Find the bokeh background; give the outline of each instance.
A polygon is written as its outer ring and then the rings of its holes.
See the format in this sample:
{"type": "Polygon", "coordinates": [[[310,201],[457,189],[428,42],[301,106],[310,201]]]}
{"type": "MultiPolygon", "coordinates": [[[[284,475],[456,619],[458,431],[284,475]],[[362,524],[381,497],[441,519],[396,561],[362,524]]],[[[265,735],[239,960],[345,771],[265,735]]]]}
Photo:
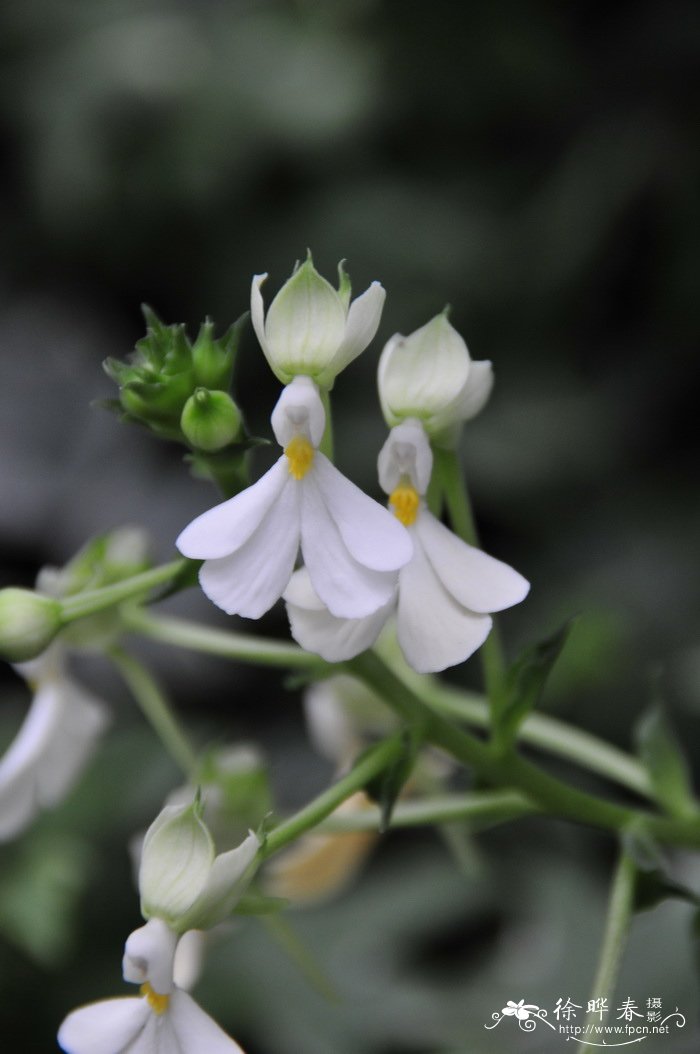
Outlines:
{"type": "MultiPolygon", "coordinates": [[[[700,10],[693,2],[556,3],[536,0],[476,4],[410,0],[7,0],[0,6],[0,569],[3,584],[31,584],[39,566],[64,563],[89,535],[129,522],[147,527],[155,559],[168,559],[180,528],[214,499],[208,484],[191,480],[177,450],[91,404],[115,395],[100,362],[127,355],[143,331],[139,303],[150,302],[165,320],[196,327],[207,314],[224,328],[246,309],[251,274],[267,270],[276,289],[309,245],[324,274],[345,257],[357,292],[378,277],[389,293],[378,339],[338,382],[334,404],[339,465],[376,496],[375,457],[385,431],[373,392],[377,351],[392,332],[410,332],[448,304],[475,357],[493,359],[498,381],[490,407],[464,434],[465,463],[485,546],[532,579],[532,597],[502,620],[509,652],[545,636],[573,613],[579,617],[543,706],[626,747],[658,677],[672,718],[696,763],[700,713],[696,408],[700,151],[697,131],[700,10]]],[[[435,834],[391,834],[344,898],[294,915],[292,925],[340,996],[325,1000],[260,922],[249,918],[214,949],[197,996],[252,1054],[491,1054],[561,1050],[563,1038],[482,1027],[509,998],[552,1007],[559,996],[585,1002],[594,968],[613,850],[608,838],[552,822],[527,822],[480,837],[459,869],[435,834]]],[[[3,1049],[50,1052],[62,1014],[81,1001],[119,993],[122,940],[139,921],[125,842],[152,817],[177,778],[115,676],[97,660],[83,674],[113,702],[113,729],[81,786],[64,806],[0,853],[0,1016],[3,1049]]],[[[330,776],[305,739],[299,692],[286,690],[281,676],[155,647],[145,650],[199,741],[257,741],[270,759],[280,809],[300,804],[330,776]]],[[[698,997],[689,905],[671,902],[636,919],[619,994],[681,1006],[688,1028],[649,1048],[678,1053],[697,1049],[698,997]]],[[[249,330],[238,362],[237,389],[252,430],[265,436],[277,387],[249,330]]],[[[26,710],[27,692],[8,666],[0,670],[0,732],[7,741],[26,710]]],[[[173,608],[218,625],[228,622],[194,591],[173,608]]],[[[700,890],[698,860],[677,854],[675,871],[700,890]]],[[[265,632],[287,633],[282,611],[266,618],[265,632]]],[[[474,660],[452,678],[478,686],[474,660]]]]}

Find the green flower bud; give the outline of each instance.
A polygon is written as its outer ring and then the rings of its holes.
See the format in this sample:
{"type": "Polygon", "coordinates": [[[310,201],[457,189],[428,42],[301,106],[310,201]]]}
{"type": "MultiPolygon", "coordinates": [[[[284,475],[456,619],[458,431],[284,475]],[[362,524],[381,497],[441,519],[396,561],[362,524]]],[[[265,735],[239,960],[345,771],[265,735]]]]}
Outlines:
{"type": "Polygon", "coordinates": [[[196,449],[211,452],[219,450],[233,443],[240,436],[242,424],[241,414],[236,405],[226,392],[218,390],[213,391],[199,386],[187,401],[182,412],[180,424],[183,433],[190,444],[196,449]]]}
{"type": "Polygon", "coordinates": [[[62,626],[62,609],[58,601],[30,590],[12,587],[0,590],[0,656],[12,662],[22,662],[36,657],[46,649],[62,626]]]}
{"type": "Polygon", "coordinates": [[[215,341],[213,336],[214,324],[208,319],[201,327],[191,353],[195,382],[202,387],[217,390],[226,390],[230,384],[238,336],[231,340],[232,332],[227,333],[225,337],[215,341]]]}

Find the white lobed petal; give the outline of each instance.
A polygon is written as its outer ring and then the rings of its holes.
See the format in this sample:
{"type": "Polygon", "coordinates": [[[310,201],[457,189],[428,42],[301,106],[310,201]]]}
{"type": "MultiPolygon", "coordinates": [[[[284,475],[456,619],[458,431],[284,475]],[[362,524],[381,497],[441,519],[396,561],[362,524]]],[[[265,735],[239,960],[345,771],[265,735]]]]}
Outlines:
{"type": "Polygon", "coordinates": [[[490,613],[500,611],[522,601],[529,591],[529,584],[525,578],[508,565],[465,543],[448,529],[427,510],[423,510],[416,523],[415,530],[434,570],[444,586],[459,604],[476,613],[490,613]]]}
{"type": "Polygon", "coordinates": [[[469,373],[466,384],[462,390],[458,401],[454,408],[459,420],[466,421],[477,415],[486,403],[493,387],[494,379],[492,363],[487,360],[471,361],[469,373]]]}
{"type": "Polygon", "coordinates": [[[256,857],[261,844],[255,833],[250,832],[244,841],[237,847],[216,857],[211,868],[204,888],[181,924],[189,929],[200,929],[209,928],[229,916],[248,884],[256,857]]]}
{"type": "Polygon", "coordinates": [[[251,319],[255,333],[268,363],[278,378],[285,384],[290,378],[279,372],[271,356],[268,345],[265,330],[264,304],[261,290],[261,286],[268,277],[267,272],[253,276],[251,287],[251,319]]]}
{"type": "Polygon", "coordinates": [[[308,439],[314,447],[318,447],[322,439],[326,422],[326,415],[317,386],[309,376],[298,375],[283,390],[272,412],[271,423],[275,437],[283,448],[297,435],[301,435],[308,439]]]}
{"type": "Polygon", "coordinates": [[[407,530],[393,515],[349,480],[323,455],[319,453],[315,456],[314,471],[315,479],[324,502],[351,556],[363,566],[375,571],[396,571],[411,558],[412,544],[407,530]]]}
{"type": "Polygon", "coordinates": [[[304,561],[314,588],[320,598],[333,614],[341,618],[360,618],[373,613],[389,602],[396,584],[396,572],[371,571],[353,558],[323,499],[316,477],[316,464],[301,482],[301,545],[304,561]]]}
{"type": "Polygon", "coordinates": [[[173,1050],[163,1047],[162,1054],[244,1054],[242,1048],[221,1029],[198,1005],[186,992],[176,989],[171,998],[168,1013],[178,1044],[173,1050]]]}
{"type": "Polygon", "coordinates": [[[301,484],[292,478],[284,466],[286,477],[280,493],[256,532],[232,555],[205,562],[200,570],[199,579],[204,593],[218,606],[228,613],[256,619],[261,617],[279,598],[290,580],[299,546],[301,484]]]}
{"type": "Polygon", "coordinates": [[[435,673],[465,661],[483,643],[491,629],[492,621],[489,616],[475,614],[461,606],[446,590],[433,569],[414,530],[414,554],[412,560],[399,574],[399,595],[397,613],[397,632],[399,644],[408,664],[419,673],[435,673]]]}
{"type": "Polygon", "coordinates": [[[37,772],[37,793],[40,804],[45,807],[54,806],[66,796],[94,749],[96,741],[109,722],[108,712],[103,702],[69,678],[58,683],[57,687],[65,701],[62,718],[52,737],[44,754],[42,763],[37,772]]]}
{"type": "Polygon", "coordinates": [[[359,619],[338,618],[332,615],[318,597],[310,583],[305,567],[294,575],[284,596],[287,603],[287,609],[292,635],[297,642],[308,651],[318,654],[328,662],[339,662],[352,658],[373,645],[395,606],[394,596],[374,613],[359,619]],[[303,575],[315,600],[312,606],[296,605],[291,598],[302,597],[307,587],[295,579],[303,575]]]}
{"type": "Polygon", "coordinates": [[[141,1033],[152,1016],[148,1004],[144,999],[136,997],[121,997],[89,1004],[70,1013],[63,1022],[58,1033],[58,1043],[67,1054],[124,1054],[141,1033]]]}
{"type": "Polygon", "coordinates": [[[347,318],[344,338],[336,352],[325,375],[321,379],[330,384],[336,376],[367,347],[376,334],[380,321],[386,294],[380,283],[375,280],[365,292],[354,300],[350,306],[347,318]]]}
{"type": "Polygon", "coordinates": [[[228,555],[241,548],[256,531],[278,498],[289,477],[286,458],[282,456],[257,482],[233,497],[198,516],[181,532],[176,541],[176,546],[184,556],[194,559],[217,559],[228,555]]]}

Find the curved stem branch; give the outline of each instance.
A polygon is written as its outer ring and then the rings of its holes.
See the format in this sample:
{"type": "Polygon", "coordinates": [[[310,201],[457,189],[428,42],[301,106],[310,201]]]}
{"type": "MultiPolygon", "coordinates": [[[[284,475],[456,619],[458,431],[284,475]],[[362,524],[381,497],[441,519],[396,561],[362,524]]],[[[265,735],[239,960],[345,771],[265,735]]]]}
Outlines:
{"type": "Polygon", "coordinates": [[[61,602],[63,622],[68,623],[117,605],[128,599],[142,595],[155,587],[172,581],[182,570],[186,563],[185,559],[181,558],[141,573],[108,586],[97,589],[85,591],[66,598],[61,602]]]}

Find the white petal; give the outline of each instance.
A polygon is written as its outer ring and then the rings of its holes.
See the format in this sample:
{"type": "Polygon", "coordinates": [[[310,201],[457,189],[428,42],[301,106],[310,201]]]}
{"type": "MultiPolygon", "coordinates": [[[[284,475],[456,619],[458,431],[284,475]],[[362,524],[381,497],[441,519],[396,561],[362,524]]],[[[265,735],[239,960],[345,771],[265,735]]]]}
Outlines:
{"type": "Polygon", "coordinates": [[[173,989],[173,967],[178,937],[161,918],[151,918],[145,925],[133,931],[126,940],[122,964],[123,976],[126,981],[137,984],[150,983],[153,989],[160,994],[169,994],[173,989]]]}
{"type": "Polygon", "coordinates": [[[391,599],[396,584],[396,575],[392,572],[380,572],[369,570],[353,559],[325,504],[316,480],[316,463],[301,482],[301,543],[304,560],[315,591],[334,615],[343,618],[360,618],[374,613],[391,599]]]}
{"type": "Polygon", "coordinates": [[[294,378],[283,390],[272,412],[271,423],[276,439],[281,446],[285,447],[295,435],[302,435],[309,439],[314,447],[318,447],[322,439],[326,422],[326,415],[317,386],[310,377],[301,375],[294,378]]]}
{"type": "Polygon", "coordinates": [[[141,1032],[151,1016],[150,1008],[144,999],[136,997],[123,997],[98,1002],[76,1009],[63,1021],[58,1033],[58,1043],[67,1054],[122,1054],[141,1032]]]}
{"type": "Polygon", "coordinates": [[[252,831],[245,840],[236,848],[216,857],[209,873],[206,884],[182,923],[186,928],[199,929],[209,928],[229,916],[247,886],[252,873],[253,865],[261,843],[252,831]]]}
{"type": "Polygon", "coordinates": [[[300,567],[292,576],[288,585],[283,594],[283,599],[294,606],[313,611],[325,611],[325,606],[314,589],[309,576],[308,571],[305,567],[300,567]]]}
{"type": "Polygon", "coordinates": [[[168,1012],[180,1048],[171,1054],[244,1054],[241,1047],[222,1030],[194,1001],[186,992],[176,990],[172,995],[168,1012]]]}
{"type": "Polygon", "coordinates": [[[261,286],[267,277],[267,272],[253,277],[251,288],[251,321],[262,350],[269,362],[270,360],[265,332],[264,305],[263,299],[261,291],[261,286]]]}
{"type": "Polygon", "coordinates": [[[490,395],[494,381],[492,363],[487,360],[471,362],[467,382],[460,394],[459,402],[456,408],[460,420],[466,421],[480,412],[490,395]]]}
{"type": "Polygon", "coordinates": [[[108,712],[104,704],[76,683],[66,679],[58,686],[65,699],[65,705],[60,723],[56,728],[43,757],[43,762],[37,771],[37,789],[39,802],[46,807],[54,806],[67,794],[93,751],[97,739],[109,722],[108,712]]]}
{"type": "Polygon", "coordinates": [[[203,513],[193,521],[181,532],[176,541],[176,546],[184,556],[194,559],[217,559],[235,552],[254,534],[279,496],[289,476],[286,457],[282,456],[257,482],[232,498],[203,513]]]}
{"type": "Polygon", "coordinates": [[[364,293],[353,301],[348,312],[344,339],[334,356],[328,370],[328,378],[330,382],[355,358],[367,347],[377,332],[386,295],[385,291],[379,282],[374,281],[364,293]]]}
{"type": "Polygon", "coordinates": [[[522,601],[529,591],[529,584],[525,578],[508,565],[463,542],[427,510],[423,510],[417,520],[415,529],[431,564],[444,586],[459,603],[473,612],[487,613],[500,611],[522,601]]]}
{"type": "Polygon", "coordinates": [[[402,476],[407,476],[419,494],[425,494],[429,486],[433,465],[433,456],[429,441],[422,424],[416,418],[409,418],[392,428],[378,455],[378,474],[380,485],[388,495],[398,486],[402,476]]]}
{"type": "MultiPolygon", "coordinates": [[[[395,601],[393,595],[388,603],[381,607],[373,614],[357,619],[336,618],[319,600],[320,607],[314,608],[297,606],[289,600],[287,590],[287,609],[292,635],[297,642],[308,651],[318,654],[328,662],[339,662],[354,657],[373,645],[394,608],[395,601]]],[[[298,586],[292,593],[300,593],[298,586]]],[[[309,583],[309,589],[316,595],[309,583]]]]}
{"type": "Polygon", "coordinates": [[[408,565],[400,571],[397,617],[398,640],[407,662],[419,673],[434,673],[463,662],[484,642],[493,623],[489,616],[474,614],[459,605],[445,589],[432,568],[414,531],[414,556],[408,565]]]}
{"type": "Polygon", "coordinates": [[[346,310],[337,292],[316,270],[309,260],[299,267],[274,298],[268,310],[265,325],[265,333],[270,361],[275,363],[276,370],[286,374],[305,373],[315,374],[326,368],[343,341],[346,327],[346,310]]]}
{"type": "Polygon", "coordinates": [[[300,528],[300,514],[299,509],[301,484],[292,478],[285,468],[286,479],[278,498],[257,530],[236,553],[221,559],[205,561],[200,571],[199,578],[203,591],[216,604],[229,614],[237,614],[250,618],[260,618],[281,595],[290,580],[299,546],[300,528]]]}
{"type": "Polygon", "coordinates": [[[390,340],[381,355],[378,379],[381,401],[389,423],[396,424],[396,418],[415,417],[425,419],[438,412],[452,401],[455,392],[461,391],[467,381],[470,367],[470,358],[465,342],[442,313],[407,337],[397,335],[390,340]]]}
{"type": "Polygon", "coordinates": [[[183,934],[177,945],[173,968],[174,982],[179,989],[191,990],[198,981],[201,975],[204,959],[206,936],[204,932],[197,930],[189,930],[183,934]]]}
{"type": "Polygon", "coordinates": [[[346,477],[323,455],[319,453],[315,456],[314,469],[315,478],[325,504],[351,556],[365,567],[375,571],[396,571],[411,558],[412,544],[408,532],[399,521],[380,504],[368,496],[346,477]]]}

